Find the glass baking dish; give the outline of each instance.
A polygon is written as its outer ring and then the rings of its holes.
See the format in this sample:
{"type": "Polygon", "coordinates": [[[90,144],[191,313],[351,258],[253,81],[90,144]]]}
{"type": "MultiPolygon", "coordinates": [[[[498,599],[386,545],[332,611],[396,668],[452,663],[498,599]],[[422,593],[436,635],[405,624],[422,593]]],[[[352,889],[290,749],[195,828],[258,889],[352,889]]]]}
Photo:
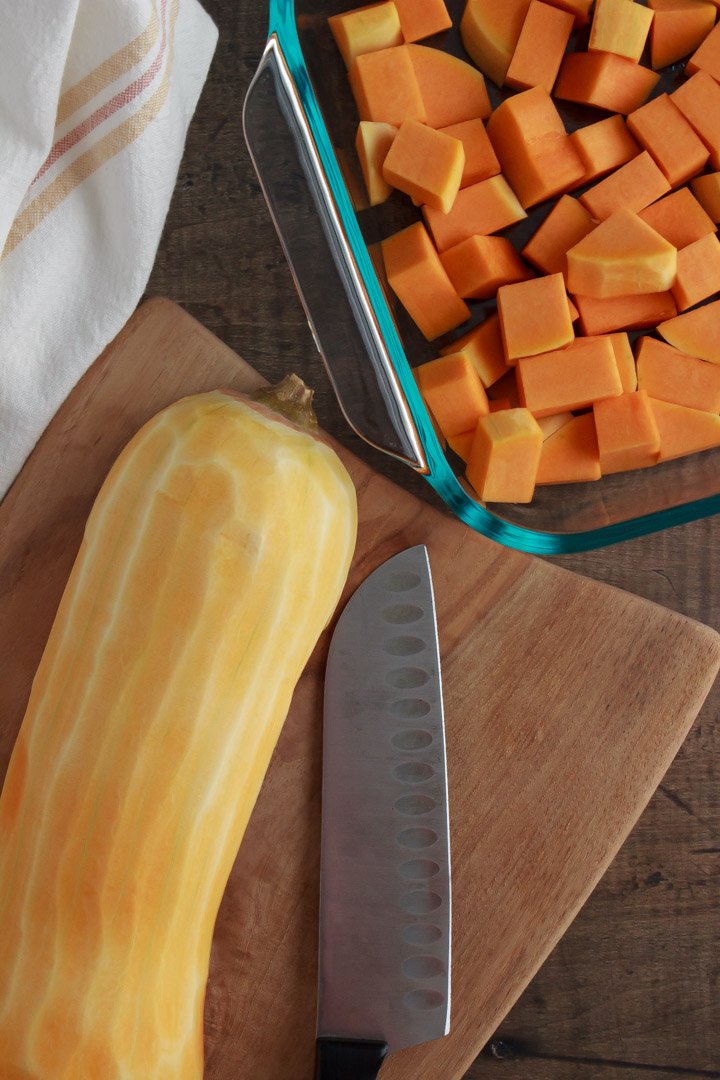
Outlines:
{"type": "MultiPolygon", "coordinates": [[[[589,483],[539,488],[532,505],[481,504],[462,477],[462,464],[444,452],[416,385],[411,367],[437,356],[441,347],[486,316],[487,304],[471,302],[473,322],[433,344],[425,341],[397,303],[384,280],[379,240],[419,218],[417,210],[397,193],[384,206],[368,209],[354,144],[358,118],[342,61],[326,23],[329,15],[361,5],[358,0],[270,0],[268,42],[245,102],[243,120],[247,144],[320,352],[347,421],[362,438],[422,474],[460,520],[508,547],[535,553],[555,554],[593,549],[720,512],[720,450],[589,483]]],[[[504,233],[522,246],[549,210],[548,204],[532,210],[528,219],[504,233]]],[[[568,128],[597,119],[603,114],[570,106],[562,111],[568,128]]],[[[464,56],[456,29],[443,36],[442,47],[464,56]]],[[[449,7],[456,28],[465,0],[450,0],[449,7]]],[[[660,88],[668,89],[682,70],[665,74],[660,88]]],[[[487,82],[495,105],[501,92],[487,82]]]]}

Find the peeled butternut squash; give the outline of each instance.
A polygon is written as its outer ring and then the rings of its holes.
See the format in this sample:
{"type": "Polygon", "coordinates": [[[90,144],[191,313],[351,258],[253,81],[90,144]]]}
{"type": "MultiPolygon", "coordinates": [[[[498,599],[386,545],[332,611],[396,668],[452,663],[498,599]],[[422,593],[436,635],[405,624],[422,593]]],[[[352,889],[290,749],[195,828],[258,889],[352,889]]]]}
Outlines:
{"type": "Polygon", "coordinates": [[[153,418],[122,452],[101,489],[38,669],[0,799],[0,1072],[4,1080],[200,1080],[203,1073],[202,1017],[212,932],[221,896],[300,674],[342,591],[356,540],[356,497],[350,478],[330,447],[261,405],[219,391],[184,399],[153,418]]]}

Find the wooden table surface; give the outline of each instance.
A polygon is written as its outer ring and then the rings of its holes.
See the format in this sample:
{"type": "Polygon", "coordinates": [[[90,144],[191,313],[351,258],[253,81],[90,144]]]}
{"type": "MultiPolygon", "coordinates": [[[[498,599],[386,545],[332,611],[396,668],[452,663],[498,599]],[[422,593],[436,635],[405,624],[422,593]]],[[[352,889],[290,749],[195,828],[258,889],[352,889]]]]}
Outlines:
{"type": "MultiPolygon", "coordinates": [[[[664,1075],[682,1077],[720,1077],[720,694],[718,685],[651,804],[585,908],[469,1073],[468,1080],[648,1080],[664,1075]]],[[[435,498],[423,481],[366,448],[348,429],[334,402],[245,148],[241,125],[242,102],[265,39],[266,0],[204,0],[220,31],[219,46],[193,123],[148,295],[164,294],[180,303],[269,379],[295,369],[315,388],[322,425],[367,460],[426,500],[435,498]]],[[[634,592],[720,629],[720,518],[716,518],[598,552],[558,559],[563,566],[634,592]]]]}

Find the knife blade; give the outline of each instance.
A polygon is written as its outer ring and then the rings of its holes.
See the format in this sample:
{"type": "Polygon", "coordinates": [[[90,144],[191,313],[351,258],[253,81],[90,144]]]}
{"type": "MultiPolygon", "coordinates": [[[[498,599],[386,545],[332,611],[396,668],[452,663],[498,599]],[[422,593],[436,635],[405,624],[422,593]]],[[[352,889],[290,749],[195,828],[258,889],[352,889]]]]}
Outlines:
{"type": "Polygon", "coordinates": [[[450,1015],[451,885],[446,757],[440,662],[434,596],[427,550],[421,545],[399,553],[374,571],[354,593],[341,615],[331,641],[326,671],[324,709],[317,1080],[374,1080],[387,1053],[447,1035],[450,1015]]]}

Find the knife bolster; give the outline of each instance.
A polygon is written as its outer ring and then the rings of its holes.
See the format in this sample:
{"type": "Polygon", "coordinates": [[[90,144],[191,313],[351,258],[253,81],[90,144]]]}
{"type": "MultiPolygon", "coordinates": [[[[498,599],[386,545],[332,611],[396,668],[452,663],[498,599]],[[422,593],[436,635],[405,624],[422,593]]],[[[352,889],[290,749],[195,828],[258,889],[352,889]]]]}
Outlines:
{"type": "Polygon", "coordinates": [[[365,1040],[350,1040],[335,1038],[323,1038],[317,1040],[317,1057],[316,1080],[376,1080],[380,1069],[388,1052],[388,1046],[384,1042],[365,1040]]]}

